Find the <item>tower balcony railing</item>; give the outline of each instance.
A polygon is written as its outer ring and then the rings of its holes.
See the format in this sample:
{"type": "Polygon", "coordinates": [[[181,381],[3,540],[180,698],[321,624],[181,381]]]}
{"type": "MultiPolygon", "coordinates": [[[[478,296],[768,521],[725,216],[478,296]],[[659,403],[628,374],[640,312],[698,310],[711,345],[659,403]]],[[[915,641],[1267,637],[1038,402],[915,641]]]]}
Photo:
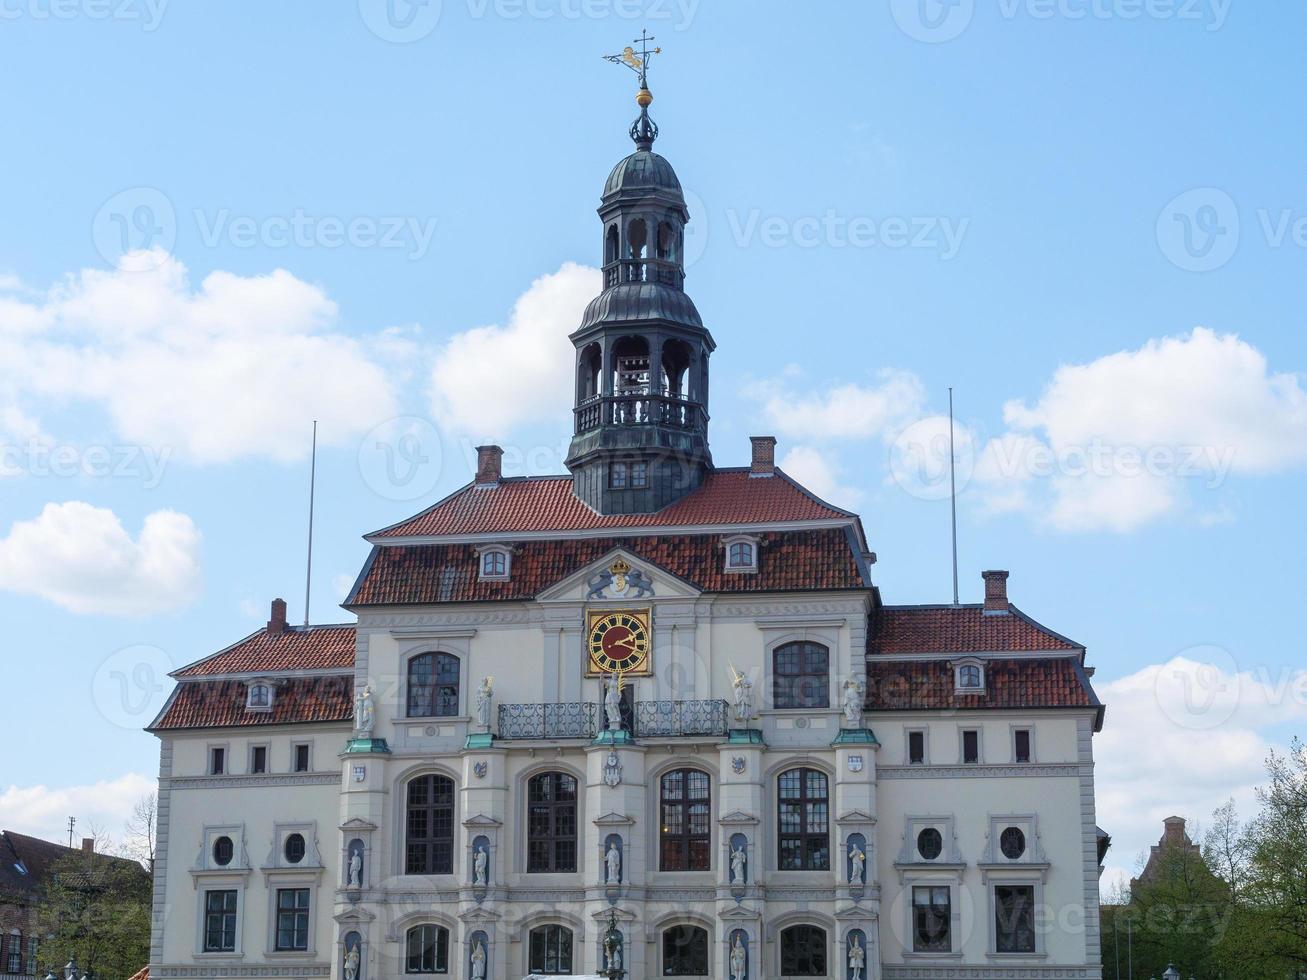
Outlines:
{"type": "MultiPolygon", "coordinates": [[[[498,706],[498,740],[534,740],[593,739],[606,727],[606,716],[602,704],[590,702],[564,702],[543,704],[502,704],[498,706]]],[[[728,704],[725,700],[669,700],[665,701],[638,701],[624,707],[622,728],[637,737],[726,737],[729,725],[728,704]]]]}
{"type": "Polygon", "coordinates": [[[663,393],[626,393],[617,395],[592,396],[574,409],[576,434],[608,425],[625,426],[659,425],[696,431],[706,430],[707,415],[700,404],[663,393]]]}
{"type": "Polygon", "coordinates": [[[620,259],[607,263],[604,268],[604,284],[606,288],[622,283],[637,282],[659,283],[671,286],[678,289],[683,287],[684,273],[679,264],[669,259],[638,258],[640,259],[620,259]]]}

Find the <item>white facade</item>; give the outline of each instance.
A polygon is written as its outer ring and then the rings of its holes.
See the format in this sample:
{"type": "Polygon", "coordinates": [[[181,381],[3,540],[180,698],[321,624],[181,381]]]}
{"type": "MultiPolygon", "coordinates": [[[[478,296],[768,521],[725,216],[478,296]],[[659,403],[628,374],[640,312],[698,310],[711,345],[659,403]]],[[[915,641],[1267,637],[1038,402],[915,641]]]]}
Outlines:
{"type": "MultiPolygon", "coordinates": [[[[533,930],[561,926],[571,937],[570,973],[603,970],[602,938],[611,908],[618,911],[627,977],[670,976],[664,932],[685,925],[706,932],[708,977],[732,978],[731,950],[738,934],[747,953],[746,980],[782,977],[790,927],[821,929],[826,972],[811,975],[850,978],[849,941],[865,948],[864,978],[1098,978],[1097,869],[1091,740],[1097,709],[872,712],[853,722],[839,711],[845,681],[863,681],[874,591],[732,596],[702,594],[633,553],[621,554],[652,581],[652,594],[636,600],[588,595],[587,582],[612,555],[526,602],[363,608],[357,628],[354,684],[374,691],[374,740],[384,739],[389,751],[344,751],[353,727],[347,723],[162,731],[161,818],[152,978],[344,976],[348,949],[360,950],[354,980],[380,980],[408,974],[410,929],[434,926],[445,976],[474,978],[473,951],[480,946],[487,980],[517,980],[533,971],[533,930]],[[644,735],[616,746],[590,737],[532,738],[513,705],[599,704],[603,680],[585,675],[586,610],[649,609],[653,641],[649,676],[629,679],[637,703],[724,701],[732,713],[734,670],[752,680],[757,714],[746,724],[729,720],[733,734],[644,735]],[[660,865],[660,785],[665,773],[688,769],[707,774],[711,814],[706,869],[664,871],[660,865]],[[827,786],[829,858],[824,869],[781,870],[779,854],[778,779],[797,768],[820,774],[827,786]],[[529,871],[528,783],[543,773],[562,773],[576,781],[575,871],[529,871]],[[408,786],[428,774],[452,781],[452,859],[447,873],[406,874],[408,786]],[[770,707],[775,649],[799,640],[829,649],[829,708],[788,710],[770,707]],[[457,714],[408,718],[408,662],[433,651],[458,657],[457,714]],[[995,888],[1031,888],[1038,920],[1034,952],[1006,953],[997,948],[995,888]],[[913,888],[947,889],[947,950],[915,949],[913,888]],[[292,953],[277,950],[277,895],[300,889],[308,890],[308,946],[292,953]],[[206,894],[236,891],[236,937],[231,951],[206,952],[206,894]],[[489,676],[494,686],[494,741],[477,740],[476,687],[489,676]],[[1016,860],[1003,855],[999,838],[1018,828],[1026,846],[1016,860]],[[850,841],[868,856],[862,882],[850,882],[850,841]],[[220,867],[211,860],[217,836],[234,841],[234,859],[220,867]],[[931,861],[918,852],[918,838],[933,828],[943,845],[931,861]],[[732,880],[731,842],[745,847],[744,883],[732,880]],[[246,772],[254,745],[267,746],[268,773],[246,772]],[[285,839],[294,832],[306,839],[305,857],[288,863],[285,839]],[[310,744],[311,772],[293,773],[296,744],[310,744]],[[907,733],[922,732],[926,758],[912,762],[907,733]],[[1029,762],[1016,761],[1014,734],[1029,732],[1029,762]],[[963,731],[976,731],[976,762],[964,762],[963,731]],[[210,775],[214,747],[224,748],[228,775],[210,775]],[[604,856],[616,841],[621,861],[614,883],[604,856]],[[486,850],[483,882],[477,883],[477,849],[486,850]],[[866,727],[880,744],[836,740],[857,738],[866,727]],[[360,852],[357,880],[350,881],[351,852],[360,852]]],[[[536,947],[564,935],[555,927],[536,947]]]]}

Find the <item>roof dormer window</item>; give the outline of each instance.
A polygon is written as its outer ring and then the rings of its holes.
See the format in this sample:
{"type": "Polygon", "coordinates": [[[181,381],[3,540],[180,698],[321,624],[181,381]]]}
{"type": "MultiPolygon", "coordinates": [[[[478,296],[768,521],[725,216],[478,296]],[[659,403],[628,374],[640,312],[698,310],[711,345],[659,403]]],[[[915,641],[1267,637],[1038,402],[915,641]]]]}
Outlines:
{"type": "Polygon", "coordinates": [[[725,570],[729,573],[755,573],[758,569],[758,542],[756,537],[741,535],[736,535],[725,539],[723,543],[725,551],[725,570]]]}
{"type": "Polygon", "coordinates": [[[953,663],[955,678],[955,692],[959,694],[974,694],[985,693],[985,676],[983,663],[975,657],[953,663]]]}
{"type": "Polygon", "coordinates": [[[506,581],[510,578],[511,564],[511,551],[508,547],[496,546],[479,549],[479,579],[486,581],[506,581]]]}
{"type": "Polygon", "coordinates": [[[247,696],[246,709],[252,711],[270,711],[273,705],[274,695],[273,685],[268,680],[256,680],[249,683],[247,687],[247,696]]]}

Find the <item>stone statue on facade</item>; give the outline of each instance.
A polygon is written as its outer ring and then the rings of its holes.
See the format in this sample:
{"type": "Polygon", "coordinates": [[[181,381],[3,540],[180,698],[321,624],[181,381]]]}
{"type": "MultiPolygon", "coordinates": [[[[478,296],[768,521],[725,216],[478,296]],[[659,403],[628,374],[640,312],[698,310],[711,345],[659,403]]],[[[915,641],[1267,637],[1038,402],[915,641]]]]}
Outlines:
{"type": "Polygon", "coordinates": [[[752,691],[753,684],[748,677],[740,673],[732,663],[731,670],[733,675],[734,703],[734,714],[736,722],[746,724],[753,718],[752,691]]]}
{"type": "Polygon", "coordinates": [[[747,955],[741,936],[737,934],[729,956],[730,980],[745,980],[746,975],[747,955]]]}
{"type": "Polygon", "coordinates": [[[356,980],[358,974],[360,962],[359,945],[355,942],[347,951],[344,958],[343,968],[344,980],[356,980]]]}
{"type": "Polygon", "coordinates": [[[488,882],[488,850],[484,847],[477,847],[474,853],[474,884],[480,886],[485,886],[488,882]]]}
{"type": "Polygon", "coordinates": [[[605,684],[605,710],[608,730],[613,732],[620,731],[622,726],[621,709],[621,675],[614,670],[609,676],[605,684]]]}
{"type": "Polygon", "coordinates": [[[865,967],[865,949],[859,940],[858,936],[854,935],[850,943],[848,955],[849,976],[851,980],[863,980],[863,971],[865,967]]]}
{"type": "Polygon", "coordinates": [[[849,861],[848,884],[853,885],[864,885],[864,878],[866,858],[865,852],[854,842],[849,843],[849,861]]]}
{"type": "Polygon", "coordinates": [[[485,980],[486,976],[486,952],[484,944],[479,938],[474,943],[471,955],[471,976],[472,980],[485,980]]]}
{"type": "Polygon", "coordinates": [[[358,889],[362,887],[362,878],[363,858],[361,849],[355,848],[351,853],[349,858],[348,867],[347,884],[349,888],[358,889]]]}
{"type": "Polygon", "coordinates": [[[861,727],[864,708],[865,687],[862,681],[855,679],[850,679],[845,681],[843,693],[843,711],[845,720],[849,727],[857,728],[861,727]]]}
{"type": "Polygon", "coordinates": [[[478,724],[489,731],[491,723],[491,706],[493,695],[493,677],[484,677],[476,693],[476,712],[478,724]]]}
{"type": "Polygon", "coordinates": [[[355,730],[364,737],[370,737],[375,726],[374,697],[370,685],[365,684],[362,690],[356,694],[354,715],[355,719],[355,730]]]}
{"type": "Polygon", "coordinates": [[[606,879],[606,885],[619,885],[621,878],[621,853],[617,846],[616,841],[611,841],[605,857],[606,879]]]}
{"type": "Polygon", "coordinates": [[[731,884],[743,886],[746,882],[747,855],[745,847],[741,845],[732,848],[730,858],[731,884]]]}

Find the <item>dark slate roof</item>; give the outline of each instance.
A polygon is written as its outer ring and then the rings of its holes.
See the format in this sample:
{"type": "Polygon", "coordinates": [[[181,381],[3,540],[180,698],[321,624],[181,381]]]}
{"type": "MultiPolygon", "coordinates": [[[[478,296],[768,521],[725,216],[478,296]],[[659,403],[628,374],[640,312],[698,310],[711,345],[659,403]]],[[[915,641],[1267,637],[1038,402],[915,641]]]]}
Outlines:
{"type": "Polygon", "coordinates": [[[1012,606],[1008,615],[985,614],[982,604],[956,605],[911,605],[882,607],[872,625],[868,647],[869,654],[991,653],[998,652],[1072,651],[1084,649],[1081,645],[1048,629],[1012,606]]]}
{"type": "Polygon", "coordinates": [[[674,191],[676,195],[681,196],[681,184],[671,164],[661,155],[649,150],[639,150],[617,162],[606,181],[603,193],[604,197],[623,191],[635,190],[643,192],[660,189],[674,191]]]}
{"type": "Polygon", "coordinates": [[[334,624],[330,625],[291,626],[281,633],[262,629],[215,654],[174,672],[172,676],[179,678],[221,674],[324,670],[351,670],[354,663],[355,628],[353,624],[334,624]]]}
{"type": "Polygon", "coordinates": [[[508,478],[493,486],[467,485],[416,516],[366,536],[370,540],[411,537],[442,537],[521,532],[570,532],[633,529],[644,527],[690,527],[855,520],[856,516],[821,501],[779,470],[770,478],[751,478],[748,469],[726,468],[710,471],[698,489],[654,514],[601,515],[573,494],[570,476],[508,478]]]}
{"type": "Polygon", "coordinates": [[[590,301],[583,314],[579,330],[586,330],[599,324],[662,320],[677,324],[702,328],[703,322],[697,308],[687,293],[682,290],[666,284],[653,282],[625,282],[610,287],[590,301]]]}
{"type": "Polygon", "coordinates": [[[1071,657],[992,659],[985,663],[985,690],[981,693],[956,694],[954,670],[948,660],[912,661],[880,660],[868,657],[866,707],[868,711],[993,709],[998,708],[1095,708],[1101,705],[1078,659],[1071,657]]]}
{"type": "Polygon", "coordinates": [[[348,721],[353,717],[353,676],[336,675],[332,676],[285,679],[277,684],[271,711],[256,712],[246,709],[246,684],[238,681],[183,681],[174,692],[158,718],[150,727],[151,731],[198,728],[237,727],[348,721]]]}
{"type": "MultiPolygon", "coordinates": [[[[11,831],[0,831],[0,894],[21,898],[33,898],[48,881],[56,864],[67,857],[82,854],[82,850],[11,831]]],[[[122,863],[136,868],[144,877],[146,873],[138,862],[123,858],[96,854],[97,859],[122,863]]]]}
{"type": "Polygon", "coordinates": [[[345,606],[529,599],[619,547],[704,591],[722,593],[864,589],[869,587],[851,529],[839,527],[759,533],[758,570],[757,574],[727,574],[724,569],[723,537],[717,534],[523,541],[514,549],[510,581],[480,581],[476,545],[376,546],[345,606]]]}

